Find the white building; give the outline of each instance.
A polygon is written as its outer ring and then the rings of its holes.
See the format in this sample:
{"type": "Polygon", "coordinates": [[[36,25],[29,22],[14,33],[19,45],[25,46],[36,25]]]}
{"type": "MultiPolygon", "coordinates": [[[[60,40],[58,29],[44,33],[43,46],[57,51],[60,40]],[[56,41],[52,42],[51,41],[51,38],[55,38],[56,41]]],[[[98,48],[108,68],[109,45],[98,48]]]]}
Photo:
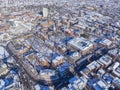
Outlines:
{"type": "Polygon", "coordinates": [[[5,49],[4,47],[0,46],[0,60],[5,58],[6,57],[10,56],[9,55],[9,54],[5,49]]]}
{"type": "Polygon", "coordinates": [[[90,71],[100,68],[100,66],[101,66],[98,62],[94,61],[92,62],[86,66],[90,71]]]}
{"type": "Polygon", "coordinates": [[[1,78],[0,80],[0,90],[2,90],[4,87],[5,83],[1,78]]]}
{"type": "Polygon", "coordinates": [[[102,45],[108,47],[112,44],[112,41],[108,39],[104,39],[99,43],[102,45]]]}
{"type": "Polygon", "coordinates": [[[113,84],[118,88],[119,88],[118,90],[120,89],[120,80],[118,77],[115,77],[113,81],[113,84]]]}
{"type": "Polygon", "coordinates": [[[98,82],[93,84],[93,86],[94,90],[108,90],[109,89],[109,85],[104,81],[103,80],[99,80],[98,82]]]}
{"type": "Polygon", "coordinates": [[[43,17],[48,17],[48,9],[47,8],[43,8],[43,17]]]}
{"type": "Polygon", "coordinates": [[[112,58],[108,55],[104,55],[106,56],[102,56],[99,60],[97,60],[98,63],[106,67],[112,63],[112,58]]]}
{"type": "Polygon", "coordinates": [[[90,49],[92,49],[94,45],[93,44],[93,43],[86,39],[82,37],[80,38],[76,37],[78,38],[74,38],[68,42],[68,45],[73,48],[81,51],[83,55],[84,54],[90,52],[90,49]]]}
{"type": "Polygon", "coordinates": [[[76,78],[74,81],[74,79],[69,82],[71,83],[67,86],[69,87],[68,90],[81,90],[85,88],[87,83],[87,79],[84,77],[79,77],[81,78],[76,78]]]}

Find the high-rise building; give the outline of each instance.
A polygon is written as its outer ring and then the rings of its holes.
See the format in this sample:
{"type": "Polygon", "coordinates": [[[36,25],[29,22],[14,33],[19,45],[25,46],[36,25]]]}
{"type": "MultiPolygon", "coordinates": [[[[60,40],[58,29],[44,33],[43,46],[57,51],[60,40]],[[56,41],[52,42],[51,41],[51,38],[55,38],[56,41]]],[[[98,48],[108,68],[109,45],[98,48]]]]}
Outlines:
{"type": "Polygon", "coordinates": [[[48,17],[48,8],[43,8],[43,17],[48,17]]]}

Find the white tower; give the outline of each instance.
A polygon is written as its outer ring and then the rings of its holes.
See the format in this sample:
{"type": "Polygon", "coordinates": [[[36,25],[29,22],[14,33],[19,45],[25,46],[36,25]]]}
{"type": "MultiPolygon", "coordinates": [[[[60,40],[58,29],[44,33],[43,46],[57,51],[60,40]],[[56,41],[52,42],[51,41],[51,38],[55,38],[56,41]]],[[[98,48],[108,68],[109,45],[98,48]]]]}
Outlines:
{"type": "Polygon", "coordinates": [[[48,9],[47,8],[43,8],[43,17],[48,17],[48,9]]]}

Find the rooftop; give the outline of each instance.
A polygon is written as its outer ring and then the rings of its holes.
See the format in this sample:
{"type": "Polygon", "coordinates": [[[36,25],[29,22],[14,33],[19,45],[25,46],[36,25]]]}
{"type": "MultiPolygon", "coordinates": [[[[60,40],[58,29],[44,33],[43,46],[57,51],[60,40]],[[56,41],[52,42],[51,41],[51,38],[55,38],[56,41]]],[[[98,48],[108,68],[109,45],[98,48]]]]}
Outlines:
{"type": "Polygon", "coordinates": [[[112,63],[112,59],[109,55],[105,55],[103,56],[98,60],[97,61],[98,63],[103,64],[107,66],[112,63]]]}
{"type": "Polygon", "coordinates": [[[9,54],[4,47],[0,46],[0,60],[8,57],[9,55],[9,54]]]}
{"type": "Polygon", "coordinates": [[[110,46],[112,43],[112,41],[108,39],[103,39],[100,43],[104,45],[110,46]]]}
{"type": "Polygon", "coordinates": [[[70,84],[68,85],[69,89],[73,88],[77,89],[81,89],[80,90],[84,88],[85,88],[85,87],[87,83],[87,79],[84,77],[79,77],[81,78],[75,77],[70,80],[70,84]]]}
{"type": "Polygon", "coordinates": [[[120,88],[120,79],[117,77],[115,77],[113,81],[113,82],[116,86],[120,88]]]}
{"type": "Polygon", "coordinates": [[[68,44],[73,46],[75,48],[79,50],[84,51],[93,46],[93,43],[86,39],[82,37],[80,38],[77,37],[73,39],[68,42],[68,44]]]}

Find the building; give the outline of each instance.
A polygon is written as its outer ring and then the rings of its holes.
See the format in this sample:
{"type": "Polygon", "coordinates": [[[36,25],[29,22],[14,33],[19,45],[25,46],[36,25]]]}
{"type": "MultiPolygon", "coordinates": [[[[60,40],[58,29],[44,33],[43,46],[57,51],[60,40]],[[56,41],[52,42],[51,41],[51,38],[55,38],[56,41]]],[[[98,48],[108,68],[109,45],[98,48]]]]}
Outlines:
{"type": "Polygon", "coordinates": [[[112,45],[112,41],[111,41],[108,39],[104,39],[99,42],[100,44],[100,45],[104,46],[108,48],[112,45]]]}
{"type": "MultiPolygon", "coordinates": [[[[8,76],[8,77],[3,80],[2,78],[0,81],[0,90],[22,90],[21,86],[19,81],[17,81],[16,81],[15,77],[17,76],[14,76],[14,78],[8,76]]],[[[18,76],[17,79],[18,80],[18,76]]]]}
{"type": "Polygon", "coordinates": [[[113,84],[117,89],[115,90],[119,90],[120,88],[120,79],[117,77],[116,76],[113,80],[112,84],[113,82],[113,84]]]}
{"type": "Polygon", "coordinates": [[[49,27],[54,25],[54,22],[51,20],[47,20],[49,21],[42,21],[40,25],[43,29],[41,30],[44,31],[46,30],[47,32],[48,28],[51,28],[49,27]],[[46,29],[45,30],[45,28],[46,28],[46,29]]]}
{"type": "Polygon", "coordinates": [[[53,83],[51,82],[59,79],[59,76],[57,75],[55,70],[45,69],[43,70],[41,70],[39,74],[39,78],[40,76],[41,80],[44,80],[44,83],[53,83]]]}
{"type": "Polygon", "coordinates": [[[87,79],[84,77],[79,77],[81,78],[75,77],[69,80],[70,85],[69,83],[68,85],[68,90],[81,90],[85,88],[87,84],[87,79]]]}
{"type": "Polygon", "coordinates": [[[30,61],[32,65],[37,65],[35,66],[39,65],[49,67],[50,66],[47,58],[43,57],[39,57],[37,53],[37,55],[34,53],[32,53],[30,54],[26,56],[25,55],[25,59],[29,61],[29,63],[30,61]]]}
{"type": "Polygon", "coordinates": [[[73,73],[74,71],[73,67],[70,63],[66,62],[62,64],[58,67],[57,68],[58,71],[61,77],[62,76],[63,77],[70,73],[73,73]]]}
{"type": "Polygon", "coordinates": [[[108,85],[105,81],[101,80],[99,80],[99,81],[93,84],[93,86],[94,90],[108,90],[110,86],[109,87],[109,83],[108,85]]]}
{"type": "Polygon", "coordinates": [[[9,33],[15,35],[19,35],[25,33],[26,33],[32,29],[33,24],[29,22],[25,22],[17,20],[16,20],[12,19],[14,20],[9,21],[12,22],[11,27],[10,25],[9,33]]]}
{"type": "Polygon", "coordinates": [[[9,71],[9,70],[6,64],[0,64],[0,76],[7,74],[9,71]]]}
{"type": "Polygon", "coordinates": [[[98,77],[100,77],[104,75],[105,74],[105,70],[103,69],[99,69],[97,72],[98,77]]]}
{"type": "Polygon", "coordinates": [[[106,74],[104,70],[104,74],[105,73],[102,77],[102,79],[105,80],[107,84],[112,84],[112,82],[114,78],[111,74],[107,73],[106,74]]]}
{"type": "Polygon", "coordinates": [[[114,59],[112,60],[117,60],[119,57],[120,50],[117,48],[114,49],[110,50],[109,49],[108,54],[114,59]]]}
{"type": "Polygon", "coordinates": [[[39,38],[45,41],[46,40],[48,40],[48,35],[46,33],[42,32],[38,32],[37,35],[39,38]]]}
{"type": "Polygon", "coordinates": [[[41,88],[39,84],[35,84],[34,86],[35,90],[40,90],[41,88]]]}
{"type": "Polygon", "coordinates": [[[74,38],[68,42],[69,47],[74,48],[72,49],[80,50],[81,51],[83,55],[89,53],[90,53],[91,49],[95,48],[94,47],[93,43],[86,39],[82,37],[81,38],[75,37],[77,38],[74,38]]]}
{"type": "Polygon", "coordinates": [[[48,17],[48,8],[43,8],[43,17],[48,17]]]}
{"type": "Polygon", "coordinates": [[[73,52],[70,56],[69,54],[69,58],[72,63],[74,63],[79,59],[81,58],[81,54],[78,52],[73,52]]]}
{"type": "Polygon", "coordinates": [[[62,44],[58,45],[56,47],[59,51],[61,53],[65,53],[67,50],[66,46],[62,44]]]}
{"type": "Polygon", "coordinates": [[[40,57],[42,58],[39,58],[40,65],[41,65],[45,67],[49,67],[50,65],[50,60],[49,62],[48,58],[44,57],[40,57]]]}
{"type": "Polygon", "coordinates": [[[105,55],[103,56],[98,60],[96,61],[104,67],[108,67],[112,62],[112,59],[109,55],[105,55]]]}
{"type": "MultiPolygon", "coordinates": [[[[14,40],[15,41],[9,42],[8,46],[9,50],[11,50],[11,51],[14,55],[17,55],[19,57],[21,55],[25,54],[26,52],[30,50],[30,45],[24,45],[23,43],[22,44],[20,40],[14,40]]],[[[22,42],[23,42],[23,41],[22,42]]]]}
{"type": "Polygon", "coordinates": [[[80,74],[84,76],[85,78],[89,79],[88,75],[89,75],[91,71],[87,68],[84,68],[84,69],[80,71],[80,74]]]}
{"type": "Polygon", "coordinates": [[[13,78],[9,77],[10,78],[6,78],[5,81],[5,90],[9,90],[14,88],[15,87],[15,83],[13,78]]]}
{"type": "Polygon", "coordinates": [[[88,77],[89,75],[90,74],[95,71],[96,72],[99,68],[100,70],[101,66],[98,62],[94,61],[92,62],[85,67],[87,68],[84,68],[84,69],[80,71],[80,75],[81,74],[87,78],[90,78],[88,77]]]}
{"type": "Polygon", "coordinates": [[[92,62],[86,66],[90,71],[97,70],[102,66],[98,63],[99,62],[94,61],[92,62]]]}
{"type": "Polygon", "coordinates": [[[4,88],[5,83],[4,80],[0,79],[0,90],[3,90],[4,88]]]}
{"type": "Polygon", "coordinates": [[[83,35],[83,30],[76,30],[75,28],[74,33],[74,35],[80,37],[81,35],[82,33],[83,35]]]}
{"type": "Polygon", "coordinates": [[[113,71],[112,72],[114,76],[120,77],[120,63],[119,62],[115,62],[112,68],[113,71]]]}
{"type": "Polygon", "coordinates": [[[9,30],[10,26],[11,25],[6,25],[8,24],[4,25],[0,25],[0,32],[6,31],[9,30]]]}
{"type": "Polygon", "coordinates": [[[2,42],[11,40],[14,36],[11,35],[7,32],[0,34],[0,41],[2,42]]]}
{"type": "Polygon", "coordinates": [[[65,62],[64,56],[60,55],[62,56],[59,56],[55,57],[52,61],[52,66],[55,67],[65,62]]]}
{"type": "Polygon", "coordinates": [[[3,46],[0,46],[0,60],[8,57],[9,55],[9,54],[3,46]]]}

